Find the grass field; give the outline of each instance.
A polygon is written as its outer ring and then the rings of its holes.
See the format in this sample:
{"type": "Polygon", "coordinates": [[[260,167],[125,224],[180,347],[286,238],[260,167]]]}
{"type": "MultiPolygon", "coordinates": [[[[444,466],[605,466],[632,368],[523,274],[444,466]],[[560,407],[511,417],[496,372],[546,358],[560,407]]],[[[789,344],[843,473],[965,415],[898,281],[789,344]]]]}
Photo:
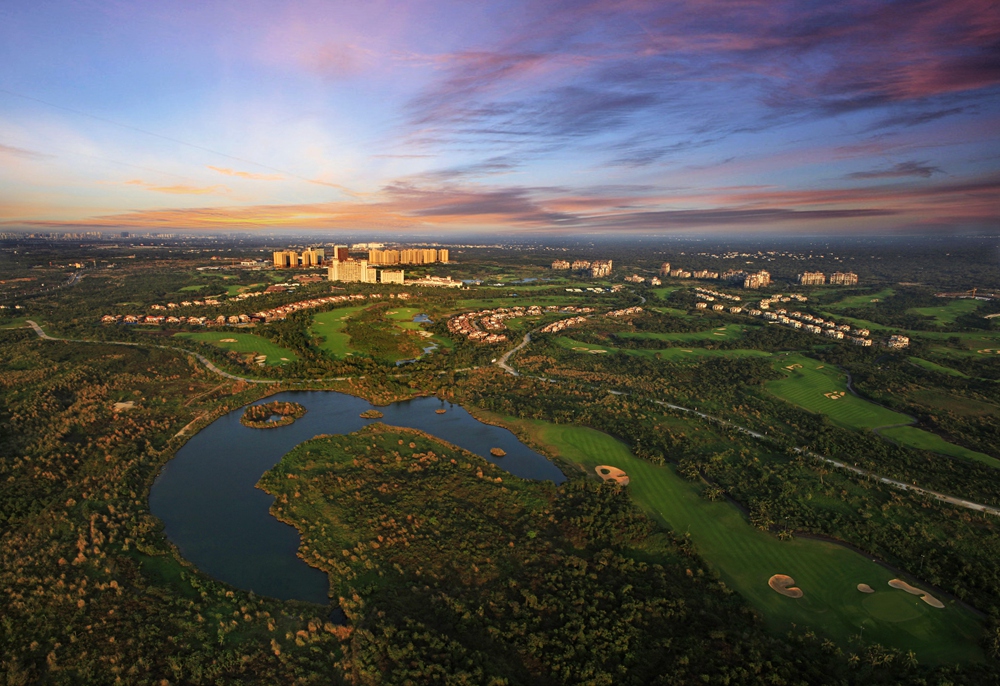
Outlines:
{"type": "Polygon", "coordinates": [[[27,317],[16,317],[9,319],[0,319],[0,329],[15,329],[24,327],[26,324],[27,317]]]}
{"type": "Polygon", "coordinates": [[[340,308],[315,315],[309,330],[312,336],[324,338],[321,348],[334,357],[342,358],[359,351],[350,346],[349,336],[343,331],[346,326],[346,320],[363,309],[368,305],[340,308]]]}
{"type": "Polygon", "coordinates": [[[916,365],[928,370],[965,378],[969,378],[968,376],[960,371],[916,357],[910,357],[909,360],[916,365]]]}
{"type": "Polygon", "coordinates": [[[964,314],[971,313],[978,309],[982,302],[974,299],[952,299],[942,306],[938,306],[918,308],[910,308],[907,312],[924,316],[933,317],[939,326],[953,324],[958,317],[964,314]]]}
{"type": "Polygon", "coordinates": [[[718,340],[730,340],[739,338],[748,327],[738,324],[729,324],[700,332],[680,333],[657,333],[635,332],[625,332],[618,335],[627,338],[635,338],[670,341],[718,340]]]}
{"type": "Polygon", "coordinates": [[[907,416],[884,408],[850,394],[846,386],[846,375],[833,367],[826,366],[814,359],[799,355],[782,356],[775,361],[775,368],[783,374],[784,378],[766,383],[767,389],[776,396],[810,411],[827,415],[834,422],[850,428],[866,429],[895,424],[909,424],[912,420],[907,416]]]}
{"type": "Polygon", "coordinates": [[[903,650],[913,650],[922,663],[980,660],[984,657],[977,643],[982,629],[974,614],[941,597],[946,609],[931,608],[916,597],[886,586],[895,575],[863,555],[829,542],[799,538],[786,541],[752,527],[734,505],[724,501],[709,501],[699,496],[702,486],[679,477],[671,466],[657,466],[634,457],[624,444],[603,433],[580,427],[521,421],[537,442],[551,447],[562,459],[578,465],[591,476],[596,465],[608,464],[624,469],[632,479],[628,488],[637,504],[676,533],[689,533],[697,551],[731,588],[738,592],[763,615],[768,625],[778,633],[787,630],[793,623],[829,636],[846,648],[848,639],[863,629],[865,639],[903,650]],[[766,581],[775,573],[789,574],[805,594],[801,599],[789,599],[771,590],[766,581]],[[867,596],[856,589],[858,583],[867,583],[877,592],[867,596]]]}
{"type": "Polygon", "coordinates": [[[197,333],[177,333],[173,337],[211,343],[223,349],[245,353],[254,352],[267,356],[266,365],[279,365],[298,359],[295,353],[264,338],[253,334],[224,332],[199,332],[197,333]],[[231,338],[233,342],[226,342],[231,338]]]}
{"type": "Polygon", "coordinates": [[[678,290],[680,290],[681,286],[672,286],[668,287],[655,288],[651,291],[658,297],[662,299],[666,299],[672,293],[678,290]]]}
{"type": "Polygon", "coordinates": [[[206,284],[195,284],[180,288],[179,292],[199,291],[209,286],[206,284]]]}
{"type": "Polygon", "coordinates": [[[667,315],[685,319],[692,318],[692,315],[683,310],[667,307],[651,307],[648,309],[667,315]]]}
{"type": "Polygon", "coordinates": [[[873,294],[848,296],[837,302],[826,306],[835,309],[844,309],[862,307],[872,304],[871,300],[876,299],[881,301],[895,293],[894,289],[887,288],[873,294]]]}
{"type": "Polygon", "coordinates": [[[708,357],[771,357],[770,353],[757,350],[720,350],[700,348],[693,348],[685,349],[677,347],[658,349],[622,349],[582,342],[566,337],[558,337],[555,342],[562,347],[582,353],[601,354],[595,351],[604,351],[608,353],[621,352],[631,355],[649,357],[670,361],[694,361],[708,357]]]}
{"type": "Polygon", "coordinates": [[[907,447],[921,450],[925,450],[954,457],[968,459],[980,462],[995,468],[1000,468],[1000,460],[985,454],[950,443],[936,434],[923,430],[907,426],[880,430],[879,433],[887,438],[907,447]]]}

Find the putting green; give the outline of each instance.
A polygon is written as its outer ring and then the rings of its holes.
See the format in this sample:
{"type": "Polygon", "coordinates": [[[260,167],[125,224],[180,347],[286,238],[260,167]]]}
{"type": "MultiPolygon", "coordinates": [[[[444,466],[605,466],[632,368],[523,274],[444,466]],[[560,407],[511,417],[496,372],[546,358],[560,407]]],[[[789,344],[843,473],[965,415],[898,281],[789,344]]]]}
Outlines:
{"type": "Polygon", "coordinates": [[[918,597],[887,586],[885,589],[878,588],[875,593],[863,598],[861,605],[874,617],[881,620],[895,623],[913,620],[921,616],[919,605],[924,603],[918,597]]]}
{"type": "Polygon", "coordinates": [[[292,351],[276,344],[260,336],[243,333],[219,332],[201,332],[197,333],[176,333],[174,337],[187,339],[210,343],[224,349],[244,353],[254,352],[266,356],[266,365],[278,365],[297,360],[297,355],[292,351]]]}
{"type": "Polygon", "coordinates": [[[313,318],[313,322],[309,330],[311,335],[322,338],[323,342],[320,347],[332,356],[341,358],[358,351],[350,346],[349,336],[343,331],[349,318],[369,306],[367,305],[340,308],[317,314],[313,318]]]}
{"type": "Polygon", "coordinates": [[[913,421],[907,416],[884,408],[850,394],[847,390],[846,375],[834,367],[801,355],[786,355],[776,359],[775,368],[783,374],[784,378],[766,383],[766,389],[776,396],[810,411],[827,415],[833,421],[849,428],[866,429],[897,424],[908,424],[913,421]]]}
{"type": "Polygon", "coordinates": [[[921,662],[930,663],[983,660],[978,641],[982,629],[978,619],[969,611],[948,600],[944,609],[932,608],[911,595],[916,604],[904,607],[908,594],[891,589],[887,584],[895,575],[872,560],[845,547],[825,541],[801,538],[784,541],[751,526],[735,506],[725,501],[709,501],[700,496],[701,485],[681,479],[670,465],[657,466],[633,456],[626,446],[610,436],[591,429],[526,420],[513,420],[564,460],[577,465],[589,476],[599,464],[612,464],[630,475],[629,490],[638,505],[675,532],[689,534],[698,552],[722,579],[758,609],[775,632],[784,632],[793,624],[828,635],[846,647],[849,638],[864,629],[865,639],[903,650],[913,650],[921,662]],[[805,595],[796,600],[778,594],[768,586],[768,578],[777,573],[790,575],[805,595]],[[876,600],[872,609],[865,605],[866,599],[897,593],[902,599],[876,600]],[[860,593],[856,586],[865,582],[877,591],[872,595],[860,593]],[[906,612],[913,614],[905,622],[898,619],[906,612]]]}

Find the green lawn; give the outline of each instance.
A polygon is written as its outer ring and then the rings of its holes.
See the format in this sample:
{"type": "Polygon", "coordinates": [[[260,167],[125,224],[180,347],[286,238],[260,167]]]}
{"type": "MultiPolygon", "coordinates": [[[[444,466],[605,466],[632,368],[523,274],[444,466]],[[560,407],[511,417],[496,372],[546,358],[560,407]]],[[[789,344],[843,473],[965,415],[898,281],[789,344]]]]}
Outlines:
{"type": "Polygon", "coordinates": [[[681,286],[671,286],[667,287],[655,288],[651,290],[656,296],[662,299],[666,299],[672,293],[678,290],[680,290],[681,286]]]}
{"type": "Polygon", "coordinates": [[[780,356],[774,367],[783,374],[783,378],[767,383],[766,388],[776,396],[813,412],[825,414],[833,421],[849,428],[866,429],[895,424],[909,424],[912,420],[905,415],[889,410],[857,397],[847,392],[846,375],[834,367],[823,364],[817,360],[800,355],[780,356]],[[825,394],[837,394],[835,398],[825,394]]]}
{"type": "Polygon", "coordinates": [[[858,295],[848,296],[837,302],[826,306],[835,309],[844,309],[862,307],[872,304],[871,301],[874,299],[881,301],[891,296],[896,292],[890,287],[876,293],[864,295],[858,295]]]}
{"type": "Polygon", "coordinates": [[[650,310],[680,318],[691,318],[692,315],[683,310],[667,307],[649,307],[650,310]]]}
{"type": "Polygon", "coordinates": [[[709,501],[699,496],[702,486],[679,477],[671,466],[657,466],[633,456],[624,444],[603,433],[584,428],[525,421],[525,425],[541,444],[551,446],[562,459],[579,465],[591,476],[596,465],[607,464],[626,470],[632,480],[628,487],[635,501],[652,516],[679,534],[689,533],[697,551],[722,579],[759,610],[772,630],[784,632],[793,624],[828,635],[847,649],[847,640],[864,629],[864,639],[903,650],[913,650],[921,662],[936,663],[984,659],[977,643],[982,630],[977,618],[969,611],[942,597],[945,609],[933,609],[918,598],[886,585],[896,575],[863,555],[831,542],[800,538],[784,541],[751,526],[735,506],[725,501],[709,501]],[[799,599],[784,597],[768,587],[768,578],[777,573],[790,575],[805,595],[799,599]],[[857,591],[858,583],[867,583],[877,592],[870,595],[857,591]]]}
{"type": "Polygon", "coordinates": [[[16,317],[9,319],[0,319],[0,329],[14,329],[24,327],[26,324],[27,317],[16,317]]]}
{"type": "Polygon", "coordinates": [[[957,318],[962,315],[971,313],[978,309],[982,302],[974,299],[952,299],[944,305],[940,306],[917,308],[910,308],[907,312],[924,316],[933,317],[939,326],[953,324],[957,318]]]}
{"type": "Polygon", "coordinates": [[[964,378],[969,378],[968,376],[960,371],[919,358],[910,356],[909,360],[916,365],[928,370],[964,378]]]}
{"type": "Polygon", "coordinates": [[[936,434],[913,427],[898,427],[882,430],[879,433],[887,438],[907,447],[921,450],[925,450],[945,455],[977,461],[995,468],[1000,468],[1000,460],[980,452],[974,451],[948,442],[936,434]]]}
{"type": "Polygon", "coordinates": [[[195,284],[193,285],[185,286],[179,289],[180,292],[199,291],[203,289],[208,287],[207,284],[195,284]]]}
{"type": "Polygon", "coordinates": [[[555,342],[562,347],[582,353],[602,354],[598,351],[604,351],[608,353],[621,352],[631,355],[649,357],[671,361],[682,361],[689,360],[693,361],[707,357],[770,357],[770,353],[757,350],[721,350],[701,348],[695,348],[685,349],[677,347],[658,349],[622,349],[582,342],[566,337],[558,337],[555,342]]]}
{"type": "Polygon", "coordinates": [[[254,352],[267,356],[266,365],[278,365],[297,360],[297,355],[292,351],[282,347],[262,337],[253,334],[225,332],[199,332],[197,333],[177,333],[173,337],[211,343],[223,349],[245,353],[254,352]]]}
{"type": "Polygon", "coordinates": [[[747,327],[739,324],[729,324],[699,332],[669,333],[625,332],[617,334],[625,338],[635,338],[670,341],[718,340],[731,340],[740,337],[747,327]]]}
{"type": "Polygon", "coordinates": [[[340,308],[318,314],[313,317],[313,322],[309,330],[311,335],[323,338],[322,349],[333,356],[341,358],[359,352],[350,346],[349,336],[342,331],[346,326],[346,320],[361,310],[365,309],[368,305],[359,306],[340,308]]]}

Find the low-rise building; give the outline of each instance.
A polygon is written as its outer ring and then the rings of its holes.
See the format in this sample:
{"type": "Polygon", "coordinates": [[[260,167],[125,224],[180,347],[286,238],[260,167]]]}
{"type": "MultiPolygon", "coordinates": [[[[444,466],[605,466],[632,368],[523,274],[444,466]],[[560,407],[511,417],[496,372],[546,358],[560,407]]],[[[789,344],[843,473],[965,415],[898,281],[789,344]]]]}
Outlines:
{"type": "Polygon", "coordinates": [[[886,343],[886,347],[900,349],[908,347],[910,343],[909,337],[901,335],[892,335],[886,343]]]}

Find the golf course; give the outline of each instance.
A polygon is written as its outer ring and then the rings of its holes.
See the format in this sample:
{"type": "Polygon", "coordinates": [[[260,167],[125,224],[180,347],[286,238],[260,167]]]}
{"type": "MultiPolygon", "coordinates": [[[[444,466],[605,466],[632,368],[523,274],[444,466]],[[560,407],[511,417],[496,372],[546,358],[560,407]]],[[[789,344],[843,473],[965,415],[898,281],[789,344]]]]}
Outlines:
{"type": "Polygon", "coordinates": [[[177,333],[173,337],[203,342],[210,343],[222,349],[242,353],[255,353],[266,356],[266,365],[278,365],[299,359],[293,351],[282,347],[262,337],[253,334],[224,332],[198,332],[196,333],[177,333]]]}
{"type": "Polygon", "coordinates": [[[313,317],[313,322],[309,330],[311,336],[322,338],[323,342],[320,347],[333,357],[340,358],[359,352],[350,346],[349,336],[343,331],[346,326],[346,321],[353,315],[367,307],[367,305],[339,308],[318,314],[313,317]]]}
{"type": "MultiPolygon", "coordinates": [[[[914,653],[920,661],[929,663],[982,660],[978,639],[982,629],[974,614],[938,593],[936,597],[946,605],[942,610],[931,606],[918,597],[887,585],[899,575],[858,553],[835,543],[799,537],[785,541],[751,526],[737,507],[726,501],[709,501],[699,495],[704,485],[682,479],[670,465],[658,466],[633,456],[625,445],[601,432],[585,428],[525,420],[513,420],[536,441],[564,461],[576,465],[590,478],[599,478],[594,469],[605,464],[622,470],[629,476],[628,488],[638,506],[678,534],[689,534],[696,549],[727,585],[736,590],[763,615],[768,625],[776,632],[786,631],[791,624],[812,629],[843,644],[863,630],[864,639],[914,653]],[[775,574],[789,575],[803,594],[801,598],[786,597],[769,587],[768,580],[775,574]],[[868,594],[858,591],[858,584],[867,584],[876,592],[868,594]]],[[[934,592],[911,579],[913,585],[934,592]]]]}

